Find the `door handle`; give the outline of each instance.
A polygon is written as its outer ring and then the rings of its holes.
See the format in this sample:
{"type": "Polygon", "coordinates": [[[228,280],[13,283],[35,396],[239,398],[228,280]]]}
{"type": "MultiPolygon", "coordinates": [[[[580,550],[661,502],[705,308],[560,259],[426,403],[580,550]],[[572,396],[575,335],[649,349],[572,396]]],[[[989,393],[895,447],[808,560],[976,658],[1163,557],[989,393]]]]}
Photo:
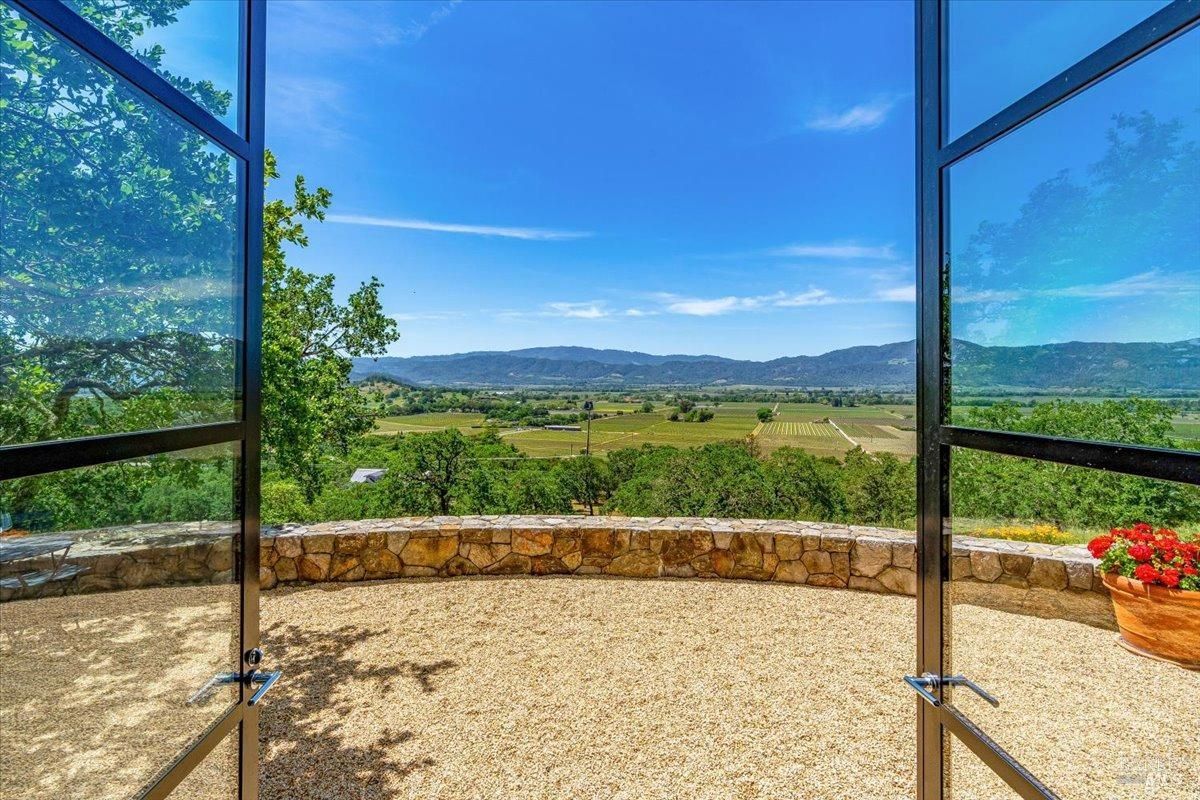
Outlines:
{"type": "Polygon", "coordinates": [[[967,677],[960,675],[952,675],[942,679],[943,684],[955,686],[964,686],[970,689],[994,707],[998,707],[1000,703],[998,699],[967,677]]]}
{"type": "Polygon", "coordinates": [[[255,670],[250,675],[250,685],[260,684],[258,689],[254,693],[247,702],[247,706],[254,706],[258,704],[262,698],[274,685],[278,681],[282,674],[281,670],[265,673],[255,670]]]}
{"type": "Polygon", "coordinates": [[[186,700],[186,705],[196,705],[205,702],[217,692],[218,687],[225,685],[240,683],[241,677],[240,673],[228,672],[214,675],[186,700]]]}
{"type": "Polygon", "coordinates": [[[938,676],[930,673],[925,673],[919,676],[904,675],[903,680],[921,696],[926,702],[935,707],[941,706],[941,702],[933,693],[938,687],[940,682],[938,676]]]}
{"type": "Polygon", "coordinates": [[[931,673],[923,673],[920,677],[907,675],[902,679],[921,696],[927,702],[936,707],[940,706],[941,702],[934,693],[944,686],[963,686],[971,690],[994,707],[999,707],[999,700],[970,679],[962,675],[939,676],[931,673]]]}

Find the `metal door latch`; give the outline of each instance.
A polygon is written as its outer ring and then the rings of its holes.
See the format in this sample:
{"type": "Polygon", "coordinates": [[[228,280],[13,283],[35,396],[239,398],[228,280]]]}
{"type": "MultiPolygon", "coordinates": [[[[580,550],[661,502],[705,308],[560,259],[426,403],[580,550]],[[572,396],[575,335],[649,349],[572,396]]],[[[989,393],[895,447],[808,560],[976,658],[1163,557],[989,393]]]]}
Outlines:
{"type": "Polygon", "coordinates": [[[282,671],[263,672],[258,670],[252,670],[244,675],[236,672],[219,673],[213,676],[185,701],[187,705],[196,705],[204,703],[217,693],[219,687],[232,684],[244,683],[249,687],[258,686],[247,702],[247,706],[256,706],[282,675],[282,671]]]}
{"type": "Polygon", "coordinates": [[[931,673],[923,673],[920,677],[907,675],[902,679],[925,700],[933,706],[940,706],[941,702],[935,694],[942,686],[963,686],[971,690],[994,707],[999,707],[999,700],[970,679],[962,675],[939,676],[931,673]]]}
{"type": "Polygon", "coordinates": [[[249,680],[250,685],[259,684],[259,688],[254,693],[247,702],[247,706],[255,706],[280,678],[282,674],[281,670],[265,673],[255,670],[250,673],[249,680]]]}

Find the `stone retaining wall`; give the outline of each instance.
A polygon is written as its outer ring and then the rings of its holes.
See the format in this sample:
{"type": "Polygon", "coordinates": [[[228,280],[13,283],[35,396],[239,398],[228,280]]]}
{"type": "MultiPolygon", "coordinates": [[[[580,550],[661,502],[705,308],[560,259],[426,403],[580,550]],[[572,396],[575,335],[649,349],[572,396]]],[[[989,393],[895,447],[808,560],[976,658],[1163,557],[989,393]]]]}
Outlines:
{"type": "MultiPolygon", "coordinates": [[[[610,575],[645,578],[664,577],[745,579],[913,595],[916,588],[914,534],[910,531],[820,523],[762,520],[548,516],[484,516],[405,518],[283,526],[263,533],[259,577],[264,590],[287,583],[478,575],[610,575]]],[[[1112,628],[1112,612],[1093,560],[1086,549],[956,536],[952,567],[954,599],[1023,613],[1065,618],[1112,628]]],[[[183,526],[140,526],[79,534],[68,559],[88,569],[61,591],[98,591],[187,583],[228,582],[232,576],[231,533],[227,525],[199,523],[183,526]]],[[[27,593],[6,591],[0,599],[15,599],[27,593]]]]}

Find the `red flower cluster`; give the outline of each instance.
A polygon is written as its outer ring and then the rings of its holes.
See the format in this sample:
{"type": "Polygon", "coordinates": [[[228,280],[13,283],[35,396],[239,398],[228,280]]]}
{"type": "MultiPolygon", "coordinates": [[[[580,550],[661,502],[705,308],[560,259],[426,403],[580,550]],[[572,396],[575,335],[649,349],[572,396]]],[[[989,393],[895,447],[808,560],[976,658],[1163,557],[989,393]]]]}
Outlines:
{"type": "Polygon", "coordinates": [[[1093,557],[1100,559],[1102,571],[1115,573],[1149,584],[1161,585],[1167,588],[1200,591],[1200,542],[1180,537],[1175,531],[1165,528],[1156,529],[1145,523],[1139,523],[1128,529],[1112,529],[1109,534],[1095,537],[1087,545],[1093,557]]]}

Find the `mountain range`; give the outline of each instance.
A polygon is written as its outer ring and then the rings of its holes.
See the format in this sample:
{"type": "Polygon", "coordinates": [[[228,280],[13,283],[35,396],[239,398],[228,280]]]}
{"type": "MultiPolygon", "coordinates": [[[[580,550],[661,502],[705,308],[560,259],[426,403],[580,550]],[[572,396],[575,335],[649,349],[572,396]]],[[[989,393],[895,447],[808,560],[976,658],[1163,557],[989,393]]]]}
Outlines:
{"type": "MultiPolygon", "coordinates": [[[[411,385],[451,387],[538,387],[729,386],[734,385],[893,390],[914,390],[916,371],[916,344],[913,340],[874,346],[861,346],[831,351],[822,355],[785,357],[766,361],[739,360],[710,355],[656,355],[632,351],[565,346],[540,347],[509,351],[481,351],[444,355],[355,359],[351,376],[354,381],[377,375],[411,385]]],[[[1200,390],[1200,338],[1167,343],[1152,342],[1136,343],[1074,342],[1014,347],[986,346],[956,339],[953,350],[955,388],[1056,389],[1093,389],[1103,391],[1200,390]]]]}

